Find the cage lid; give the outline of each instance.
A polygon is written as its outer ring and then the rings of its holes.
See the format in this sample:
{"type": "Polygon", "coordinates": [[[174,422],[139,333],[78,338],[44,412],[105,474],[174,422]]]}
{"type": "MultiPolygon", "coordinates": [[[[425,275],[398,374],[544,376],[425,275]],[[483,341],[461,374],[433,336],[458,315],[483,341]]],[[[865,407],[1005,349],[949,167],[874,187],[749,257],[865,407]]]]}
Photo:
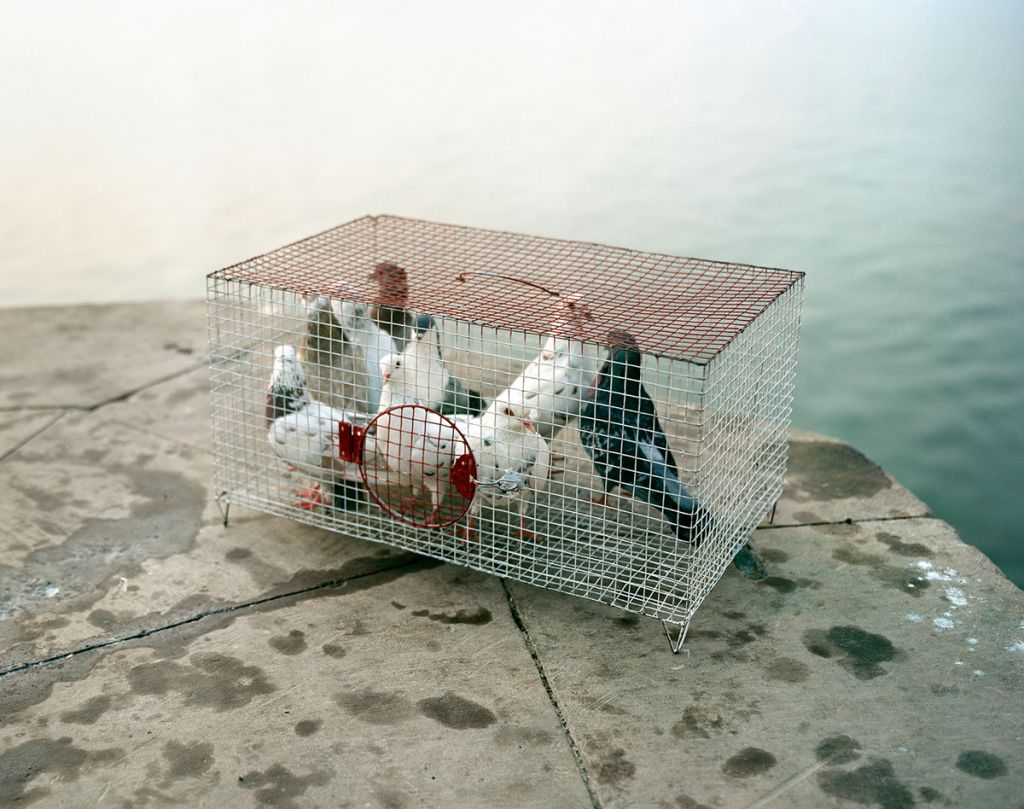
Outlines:
{"type": "Polygon", "coordinates": [[[702,364],[712,359],[784,293],[803,282],[802,272],[636,251],[590,243],[531,236],[382,215],[361,218],[211,274],[210,278],[263,285],[292,292],[347,296],[363,302],[402,305],[419,312],[470,321],[483,326],[542,334],[552,333],[561,314],[560,302],[586,306],[591,316],[580,324],[579,338],[603,344],[611,330],[629,331],[646,353],[702,364]],[[380,266],[404,269],[405,283],[382,285],[380,266]]]}

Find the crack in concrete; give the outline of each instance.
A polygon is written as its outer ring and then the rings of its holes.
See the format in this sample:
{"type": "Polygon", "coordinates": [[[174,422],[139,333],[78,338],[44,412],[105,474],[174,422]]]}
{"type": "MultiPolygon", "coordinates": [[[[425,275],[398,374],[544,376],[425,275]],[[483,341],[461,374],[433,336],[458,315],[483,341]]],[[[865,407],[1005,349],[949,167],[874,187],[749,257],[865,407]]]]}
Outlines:
{"type": "Polygon", "coordinates": [[[141,630],[132,634],[87,645],[83,647],[37,660],[19,664],[0,671],[0,678],[30,670],[53,663],[69,659],[84,653],[107,648],[198,622],[208,618],[229,614],[315,591],[343,586],[347,583],[423,563],[422,559],[417,558],[377,569],[373,571],[317,584],[291,591],[211,610],[161,626],[141,630]]]}
{"type": "Polygon", "coordinates": [[[60,410],[51,420],[24,438],[2,454],[0,454],[0,462],[5,460],[34,439],[43,433],[55,424],[66,414],[66,410],[60,410]]]}
{"type": "Polygon", "coordinates": [[[148,389],[173,380],[179,377],[192,372],[206,365],[206,361],[195,363],[184,369],[158,378],[90,405],[70,404],[36,404],[13,406],[0,406],[0,412],[8,413],[21,411],[40,412],[55,410],[83,412],[95,412],[106,406],[127,400],[139,393],[148,389]]]}
{"type": "Polygon", "coordinates": [[[932,512],[921,515],[887,516],[868,517],[855,519],[849,518],[843,520],[785,524],[776,524],[760,525],[755,529],[755,533],[772,530],[783,530],[797,528],[842,525],[854,525],[866,523],[928,519],[937,519],[932,512]]]}
{"type": "Polygon", "coordinates": [[[544,689],[562,728],[574,758],[580,776],[590,798],[593,809],[603,809],[603,805],[593,785],[581,752],[556,697],[537,649],[531,638],[523,617],[508,585],[508,579],[500,578],[512,618],[532,659],[544,689]]]}

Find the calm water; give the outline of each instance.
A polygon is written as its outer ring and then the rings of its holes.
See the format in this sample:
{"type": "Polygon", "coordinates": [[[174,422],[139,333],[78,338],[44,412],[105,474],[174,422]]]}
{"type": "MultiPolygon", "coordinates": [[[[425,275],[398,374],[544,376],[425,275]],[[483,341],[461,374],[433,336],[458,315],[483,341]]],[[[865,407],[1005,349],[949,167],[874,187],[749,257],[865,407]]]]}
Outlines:
{"type": "Polygon", "coordinates": [[[732,4],[507,5],[482,13],[478,5],[300,4],[73,4],[46,14],[35,3],[4,4],[0,46],[0,305],[200,297],[208,271],[365,213],[381,212],[805,270],[809,272],[795,423],[848,439],[910,487],[1022,585],[1024,562],[1019,546],[1024,520],[1024,317],[1024,4],[1013,2],[804,3],[732,4]]]}

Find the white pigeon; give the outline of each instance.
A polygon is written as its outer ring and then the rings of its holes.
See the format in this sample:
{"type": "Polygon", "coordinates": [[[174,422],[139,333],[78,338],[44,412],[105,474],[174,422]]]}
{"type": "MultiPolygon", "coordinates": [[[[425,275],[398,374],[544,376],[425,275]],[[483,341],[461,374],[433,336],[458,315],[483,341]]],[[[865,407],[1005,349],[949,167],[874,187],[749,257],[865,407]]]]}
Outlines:
{"type": "Polygon", "coordinates": [[[481,416],[471,418],[457,417],[459,426],[463,428],[476,462],[477,489],[462,534],[467,541],[475,536],[473,526],[484,503],[498,504],[518,500],[519,520],[518,536],[520,540],[534,535],[525,526],[526,514],[533,496],[545,488],[550,470],[550,451],[547,441],[538,432],[533,423],[507,403],[495,401],[481,416]]]}
{"type": "Polygon", "coordinates": [[[304,371],[298,361],[294,346],[282,345],[275,348],[275,362],[267,399],[267,414],[270,425],[267,436],[272,450],[284,462],[312,478],[314,482],[311,489],[300,493],[302,507],[310,509],[321,503],[331,506],[336,483],[342,485],[347,500],[359,500],[362,496],[348,490],[360,487],[361,476],[358,466],[340,459],[338,443],[339,422],[359,423],[357,414],[333,408],[313,400],[306,387],[304,371]]]}
{"type": "Polygon", "coordinates": [[[365,400],[359,409],[369,416],[378,412],[383,380],[380,369],[381,360],[386,356],[396,354],[397,348],[391,336],[377,325],[371,317],[367,306],[347,298],[342,300],[332,299],[331,304],[333,313],[341,325],[347,339],[359,348],[365,360],[365,374],[362,381],[365,389],[365,400]]]}
{"type": "Polygon", "coordinates": [[[304,359],[311,378],[313,391],[319,400],[335,408],[356,411],[368,418],[377,412],[382,384],[378,362],[382,357],[395,351],[394,341],[369,318],[367,307],[350,299],[333,299],[320,294],[308,303],[304,359]]]}
{"type": "Polygon", "coordinates": [[[596,345],[589,346],[578,338],[586,321],[594,319],[590,309],[583,302],[559,300],[560,312],[552,327],[550,336],[537,356],[495,401],[507,404],[534,424],[543,437],[549,439],[562,427],[579,414],[584,401],[592,394],[602,359],[596,345]]]}
{"type": "MultiPolygon", "coordinates": [[[[417,317],[417,330],[398,357],[398,364],[403,369],[406,389],[402,395],[409,400],[401,403],[415,403],[448,415],[456,414],[477,415],[484,409],[485,403],[477,393],[465,389],[457,378],[449,372],[444,363],[440,342],[440,335],[435,320],[426,314],[417,317]]],[[[378,410],[384,410],[387,406],[383,399],[378,410]]]]}
{"type": "Polygon", "coordinates": [[[266,420],[268,426],[281,416],[298,411],[312,402],[308,392],[306,377],[298,358],[294,345],[283,344],[274,348],[274,362],[271,381],[268,387],[266,402],[266,420]]]}
{"type": "Polygon", "coordinates": [[[435,522],[442,504],[452,487],[451,471],[457,460],[468,452],[468,446],[451,421],[439,414],[422,406],[423,402],[418,398],[420,381],[404,362],[405,355],[392,354],[383,358],[379,365],[384,383],[381,398],[382,410],[375,419],[374,447],[377,453],[383,456],[389,469],[397,473],[401,485],[411,487],[416,497],[425,490],[430,494],[431,509],[430,522],[435,522]]]}
{"type": "MultiPolygon", "coordinates": [[[[386,393],[381,400],[381,410],[394,405],[386,404],[396,396],[395,404],[417,404],[438,411],[443,405],[451,376],[441,359],[438,330],[432,324],[407,343],[403,351],[388,358],[387,369],[393,375],[396,371],[401,374],[390,386],[390,396],[386,393]]],[[[385,372],[385,363],[379,367],[385,372]]]]}

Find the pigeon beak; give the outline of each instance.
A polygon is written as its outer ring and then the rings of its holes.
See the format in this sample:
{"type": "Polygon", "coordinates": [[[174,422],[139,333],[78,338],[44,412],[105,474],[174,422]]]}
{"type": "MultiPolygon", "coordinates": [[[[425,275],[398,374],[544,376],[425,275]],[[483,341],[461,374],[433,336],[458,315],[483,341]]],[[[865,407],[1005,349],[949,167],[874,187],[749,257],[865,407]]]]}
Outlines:
{"type": "Polygon", "coordinates": [[[388,371],[388,373],[384,373],[382,376],[384,382],[388,382],[390,379],[391,375],[388,371]]]}
{"type": "Polygon", "coordinates": [[[535,425],[530,421],[524,419],[522,423],[527,430],[531,432],[536,433],[537,431],[535,425]]]}

